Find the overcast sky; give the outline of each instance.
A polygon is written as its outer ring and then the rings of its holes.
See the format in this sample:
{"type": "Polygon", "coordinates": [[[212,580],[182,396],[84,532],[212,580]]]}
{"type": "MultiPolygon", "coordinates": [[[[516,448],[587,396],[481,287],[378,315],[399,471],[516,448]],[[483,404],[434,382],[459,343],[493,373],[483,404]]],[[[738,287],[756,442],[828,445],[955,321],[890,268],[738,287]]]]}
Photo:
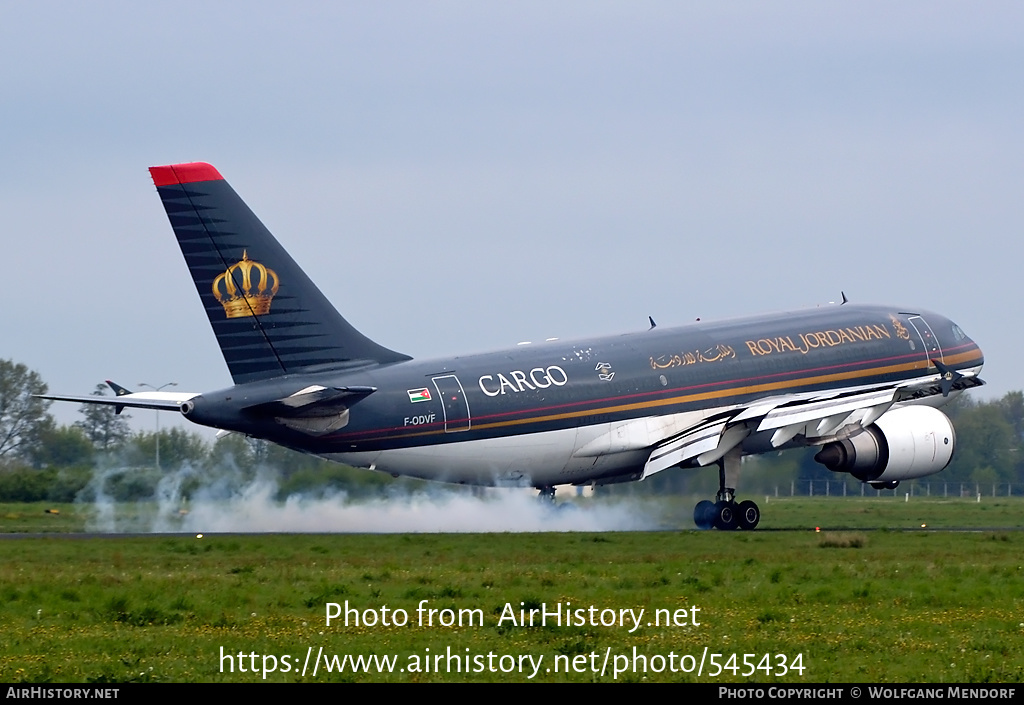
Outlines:
{"type": "MultiPolygon", "coordinates": [[[[683,3],[587,2],[173,2],[3,2],[0,8],[0,196],[4,245],[0,354],[38,370],[54,393],[86,393],[107,377],[129,386],[177,381],[179,391],[208,391],[231,382],[148,173],[150,165],[202,160],[215,165],[356,328],[382,344],[420,358],[494,349],[521,341],[643,330],[650,314],[660,326],[821,304],[840,299],[936,310],[958,322],[986,353],[984,399],[1024,387],[1020,350],[1024,160],[1024,4],[1013,2],[683,3]]],[[[66,404],[57,418],[73,422],[78,408],[66,404]]],[[[135,423],[150,428],[152,412],[137,412],[135,423]]]]}

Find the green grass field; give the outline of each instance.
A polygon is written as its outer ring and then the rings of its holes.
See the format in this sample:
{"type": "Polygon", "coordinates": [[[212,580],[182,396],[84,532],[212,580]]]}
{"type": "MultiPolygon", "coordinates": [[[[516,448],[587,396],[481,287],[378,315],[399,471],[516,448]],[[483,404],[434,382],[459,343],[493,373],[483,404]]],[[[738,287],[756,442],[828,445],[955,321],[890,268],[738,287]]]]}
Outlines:
{"type": "MultiPolygon", "coordinates": [[[[1011,499],[897,499],[891,498],[769,499],[762,527],[792,531],[491,534],[305,535],[232,535],[77,538],[49,537],[0,540],[0,682],[259,681],[264,666],[277,665],[266,681],[527,681],[555,681],[852,682],[1018,682],[1024,678],[1024,533],[1018,533],[1024,502],[1011,499]],[[595,607],[595,621],[616,614],[616,624],[525,626],[500,619],[505,612],[569,604],[572,609],[595,607]],[[396,657],[393,672],[320,669],[301,674],[305,658],[323,655],[396,657]],[[409,623],[403,626],[325,624],[326,604],[344,602],[379,621],[385,605],[392,620],[405,611],[409,623]],[[645,610],[639,625],[618,626],[618,610],[645,610]],[[679,625],[646,626],[651,622],[686,608],[679,625]],[[419,605],[435,611],[433,625],[418,624],[419,605]],[[438,623],[463,611],[463,627],[438,623]],[[961,532],[931,529],[974,526],[984,530],[961,532]]],[[[69,506],[52,515],[35,505],[2,505],[0,532],[79,532],[89,517],[69,506]]],[[[667,526],[687,524],[691,501],[651,503],[667,526]]]]}

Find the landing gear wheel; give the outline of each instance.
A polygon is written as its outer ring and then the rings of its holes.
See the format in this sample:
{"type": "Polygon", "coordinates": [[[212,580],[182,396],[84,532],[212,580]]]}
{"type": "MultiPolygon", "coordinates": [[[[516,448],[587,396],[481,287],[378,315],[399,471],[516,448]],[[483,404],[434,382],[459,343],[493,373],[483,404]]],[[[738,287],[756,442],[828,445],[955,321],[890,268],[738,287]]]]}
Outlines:
{"type": "Polygon", "coordinates": [[[555,505],[555,494],[556,490],[553,486],[537,487],[539,491],[538,500],[541,504],[548,505],[555,505]]]}
{"type": "Polygon", "coordinates": [[[733,530],[738,527],[736,511],[736,505],[731,502],[720,501],[714,504],[715,515],[714,516],[714,528],[721,530],[733,530]]]}
{"type": "Polygon", "coordinates": [[[696,505],[694,512],[694,522],[699,530],[709,530],[714,527],[715,509],[715,504],[707,500],[703,500],[696,505]]]}
{"type": "Polygon", "coordinates": [[[739,503],[737,515],[739,526],[744,530],[753,530],[758,525],[760,518],[760,510],[756,503],[749,500],[739,503]]]}

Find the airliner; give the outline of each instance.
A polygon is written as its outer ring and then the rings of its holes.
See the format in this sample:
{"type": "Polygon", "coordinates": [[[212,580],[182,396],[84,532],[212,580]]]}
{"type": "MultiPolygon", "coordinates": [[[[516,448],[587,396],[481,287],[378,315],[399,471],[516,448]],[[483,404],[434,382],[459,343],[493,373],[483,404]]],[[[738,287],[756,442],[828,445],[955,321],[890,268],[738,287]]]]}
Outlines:
{"type": "Polygon", "coordinates": [[[553,501],[556,486],[641,481],[669,468],[717,468],[719,492],[696,505],[693,518],[699,529],[755,529],[761,509],[752,500],[736,501],[741,457],[801,446],[820,446],[816,461],[880,489],[941,471],[950,462],[955,446],[954,428],[940,407],[965,389],[981,385],[982,349],[957,325],[941,315],[914,308],[843,303],[804,310],[665,328],[656,326],[630,334],[571,341],[557,340],[447,359],[417,360],[370,340],[344,319],[212,165],[200,162],[152,167],[150,172],[235,385],[207,393],[134,392],[112,383],[116,396],[45,396],[58,400],[180,412],[191,422],[268,441],[360,468],[457,484],[533,487],[553,501]]]}

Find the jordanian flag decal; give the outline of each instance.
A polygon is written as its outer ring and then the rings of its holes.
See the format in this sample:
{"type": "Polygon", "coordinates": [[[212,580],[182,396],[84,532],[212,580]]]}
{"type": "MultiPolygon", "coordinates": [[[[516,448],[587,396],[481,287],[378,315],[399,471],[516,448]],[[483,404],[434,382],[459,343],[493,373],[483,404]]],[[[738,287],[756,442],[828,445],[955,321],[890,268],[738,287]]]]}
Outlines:
{"type": "Polygon", "coordinates": [[[409,396],[410,402],[415,403],[417,402],[430,401],[431,397],[429,390],[426,388],[421,388],[423,389],[407,390],[409,396]]]}

